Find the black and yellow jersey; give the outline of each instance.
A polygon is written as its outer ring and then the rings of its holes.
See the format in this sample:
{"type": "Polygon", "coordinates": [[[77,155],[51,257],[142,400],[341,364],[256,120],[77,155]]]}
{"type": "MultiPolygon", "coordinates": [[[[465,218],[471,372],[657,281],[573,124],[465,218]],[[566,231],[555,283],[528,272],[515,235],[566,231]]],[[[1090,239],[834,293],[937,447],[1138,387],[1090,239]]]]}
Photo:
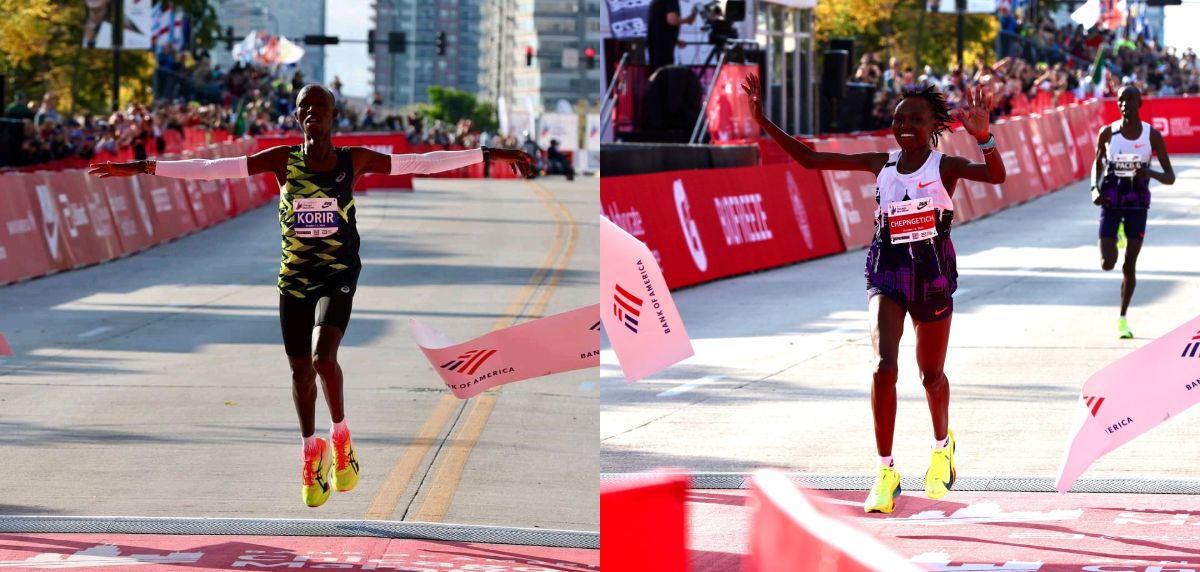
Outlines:
{"type": "Polygon", "coordinates": [[[346,148],[336,148],[336,168],[327,172],[314,172],[306,167],[301,146],[291,146],[289,152],[286,181],[281,190],[279,209],[279,220],[282,237],[282,253],[278,284],[280,294],[299,299],[321,294],[323,288],[333,287],[349,293],[355,289],[361,266],[359,254],[360,240],[356,225],[355,204],[352,187],[354,179],[351,151],[346,148]]]}

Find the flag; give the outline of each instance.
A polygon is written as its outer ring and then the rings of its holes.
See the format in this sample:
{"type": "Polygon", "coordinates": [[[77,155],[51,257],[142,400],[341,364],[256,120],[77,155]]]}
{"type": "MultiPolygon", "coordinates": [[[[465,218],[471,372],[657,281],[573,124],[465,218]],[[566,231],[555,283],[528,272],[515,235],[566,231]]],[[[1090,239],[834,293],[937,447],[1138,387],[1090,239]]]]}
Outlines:
{"type": "Polygon", "coordinates": [[[1097,459],[1137,437],[1150,431],[1172,416],[1178,414],[1200,402],[1200,315],[1169,333],[1124,356],[1091,376],[1082,386],[1074,433],[1066,449],[1056,484],[1057,491],[1066,492],[1084,471],[1097,459]]]}
{"type": "Polygon", "coordinates": [[[599,304],[589,306],[493,331],[457,345],[440,332],[414,319],[410,319],[410,329],[420,348],[448,388],[460,399],[465,399],[500,385],[562,372],[599,366],[599,304]]]}
{"type": "Polygon", "coordinates": [[[164,13],[162,4],[155,4],[152,9],[152,25],[151,44],[152,48],[156,53],[160,52],[167,43],[167,39],[170,29],[171,18],[169,12],[164,13]]]}
{"type": "Polygon", "coordinates": [[[614,351],[627,380],[632,382],[653,374],[694,354],[684,326],[654,256],[644,244],[601,215],[601,259],[600,280],[601,300],[604,305],[601,317],[614,351]]]}
{"type": "Polygon", "coordinates": [[[1106,64],[1106,58],[1107,46],[1103,43],[1098,50],[1096,58],[1092,68],[1091,80],[1093,85],[1098,86],[1102,86],[1103,74],[1103,70],[1106,64]]]}

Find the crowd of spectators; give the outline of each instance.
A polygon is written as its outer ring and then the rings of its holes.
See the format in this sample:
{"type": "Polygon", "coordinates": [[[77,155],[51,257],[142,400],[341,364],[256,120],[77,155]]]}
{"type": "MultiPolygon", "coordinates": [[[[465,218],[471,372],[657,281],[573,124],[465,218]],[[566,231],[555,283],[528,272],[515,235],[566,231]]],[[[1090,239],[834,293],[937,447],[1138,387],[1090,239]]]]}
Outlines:
{"type": "MultiPolygon", "coordinates": [[[[59,98],[53,91],[32,102],[19,88],[2,115],[25,122],[21,151],[12,166],[36,165],[62,159],[104,159],[128,148],[139,158],[164,152],[176,137],[183,138],[184,128],[227,132],[236,136],[297,133],[301,129],[293,114],[297,92],[308,82],[301,71],[283,72],[237,63],[228,72],[212,64],[207,54],[176,53],[168,47],[158,55],[158,67],[153,77],[154,102],[148,104],[132,103],[122,110],[108,114],[85,112],[70,114],[59,108],[59,98]]],[[[327,86],[334,94],[339,113],[335,131],[401,131],[412,145],[475,147],[483,143],[495,147],[518,148],[521,142],[515,137],[491,137],[474,129],[469,119],[450,125],[423,117],[419,112],[382,114],[382,101],[378,93],[363,106],[354,106],[342,92],[342,82],[337,78],[327,86]]]]}
{"type": "Polygon", "coordinates": [[[1036,26],[1002,10],[1000,16],[1001,29],[997,48],[1001,57],[991,64],[980,58],[963,70],[955,66],[941,73],[928,65],[918,71],[893,56],[885,65],[877,54],[864,54],[850,81],[874,87],[868,129],[886,128],[891,122],[891,116],[904,90],[934,85],[946,94],[951,107],[959,106],[965,89],[984,84],[995,94],[993,116],[1019,115],[1098,96],[1113,97],[1122,85],[1135,85],[1146,97],[1191,94],[1200,94],[1200,67],[1195,54],[1190,48],[1183,52],[1159,45],[1144,35],[1131,39],[1120,38],[1116,33],[1095,27],[1087,30],[1077,24],[1057,26],[1044,17],[1036,26]],[[1094,66],[1098,61],[1107,72],[1098,74],[1100,85],[1092,85],[1094,66]],[[1098,57],[1101,50],[1106,50],[1103,58],[1098,57]]]}

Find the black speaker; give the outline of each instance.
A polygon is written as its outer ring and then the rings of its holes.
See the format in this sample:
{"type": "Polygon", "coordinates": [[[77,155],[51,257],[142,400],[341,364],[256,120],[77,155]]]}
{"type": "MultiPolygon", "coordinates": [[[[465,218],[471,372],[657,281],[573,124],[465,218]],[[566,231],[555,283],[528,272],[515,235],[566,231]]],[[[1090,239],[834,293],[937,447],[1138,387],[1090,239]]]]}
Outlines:
{"type": "Polygon", "coordinates": [[[828,49],[833,50],[843,50],[847,52],[847,65],[846,72],[848,76],[852,75],[855,70],[855,57],[854,44],[855,42],[853,38],[833,38],[829,40],[829,45],[828,49]]]}
{"type": "Polygon", "coordinates": [[[834,99],[840,99],[845,98],[848,75],[847,71],[849,55],[845,50],[831,50],[824,51],[823,58],[823,70],[821,84],[823,97],[834,99]]]}
{"type": "Polygon", "coordinates": [[[740,22],[744,20],[746,13],[746,4],[745,0],[727,0],[725,5],[724,14],[725,20],[731,22],[740,22]]]}
{"type": "Polygon", "coordinates": [[[24,132],[24,124],[22,120],[0,118],[0,167],[11,166],[15,166],[21,158],[21,147],[23,142],[24,132]]]}
{"type": "Polygon", "coordinates": [[[645,101],[645,125],[648,130],[657,131],[685,131],[690,135],[702,107],[704,94],[700,82],[689,66],[673,65],[661,67],[650,76],[645,101]]]}
{"type": "Polygon", "coordinates": [[[4,111],[7,107],[6,88],[6,75],[0,72],[0,117],[4,117],[4,111]]]}

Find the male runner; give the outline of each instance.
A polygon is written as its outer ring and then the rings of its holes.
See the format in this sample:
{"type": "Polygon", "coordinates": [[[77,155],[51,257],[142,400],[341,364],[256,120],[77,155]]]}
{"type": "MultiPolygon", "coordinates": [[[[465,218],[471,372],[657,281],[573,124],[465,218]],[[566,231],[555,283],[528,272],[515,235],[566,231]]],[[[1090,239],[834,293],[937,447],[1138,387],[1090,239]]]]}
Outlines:
{"type": "Polygon", "coordinates": [[[305,133],[303,145],[273,147],[248,156],[209,160],[109,162],[93,164],[89,173],[104,177],[146,174],[187,179],[241,178],[271,172],[280,184],[279,222],[282,235],[282,256],[278,282],[280,320],[286,354],[292,371],[293,395],[303,438],[302,500],[310,507],[321,506],[330,496],[330,484],[339,491],[349,491],[357,483],[359,471],[344,416],[343,377],[336,355],[347,326],[361,266],[353,187],[359,176],[370,173],[395,174],[428,174],[458,168],[483,161],[506,162],[519,175],[528,175],[533,161],[527,154],[515,150],[480,148],[461,151],[440,151],[422,154],[385,154],[361,147],[333,147],[332,127],[337,117],[333,93],[319,84],[309,84],[299,90],[295,115],[305,133]],[[332,420],[331,436],[334,464],[330,483],[331,452],[326,440],[315,437],[316,376],[320,376],[332,420]],[[315,353],[311,344],[314,323],[318,331],[315,353]]]}

